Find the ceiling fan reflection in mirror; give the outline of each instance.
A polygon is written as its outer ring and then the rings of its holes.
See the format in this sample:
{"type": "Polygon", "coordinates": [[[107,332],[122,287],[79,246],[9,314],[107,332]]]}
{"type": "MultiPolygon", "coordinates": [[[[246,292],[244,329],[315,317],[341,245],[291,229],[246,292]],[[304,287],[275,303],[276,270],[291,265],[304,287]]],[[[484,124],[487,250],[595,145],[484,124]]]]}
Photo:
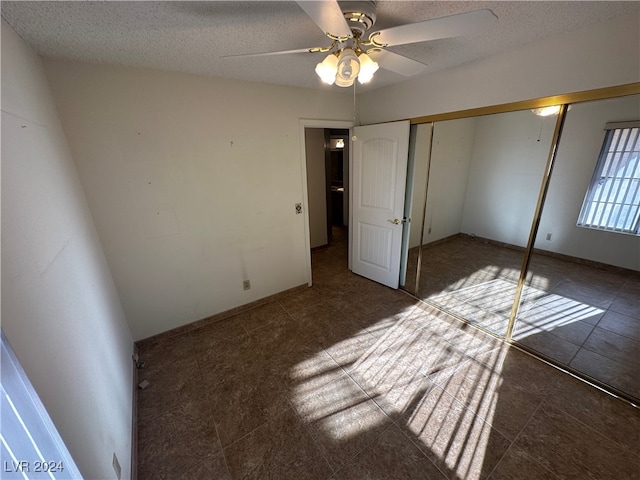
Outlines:
{"type": "Polygon", "coordinates": [[[423,72],[426,65],[391,51],[387,47],[416,43],[465,35],[473,35],[487,30],[497,22],[497,18],[491,10],[483,9],[380,30],[373,30],[376,20],[376,1],[349,1],[339,2],[335,0],[311,1],[300,0],[296,2],[326,35],[331,42],[329,46],[227,56],[234,57],[266,56],[299,53],[327,53],[326,57],[316,67],[315,71],[324,83],[345,87],[352,86],[357,78],[360,83],[368,83],[380,67],[409,77],[423,72]]]}

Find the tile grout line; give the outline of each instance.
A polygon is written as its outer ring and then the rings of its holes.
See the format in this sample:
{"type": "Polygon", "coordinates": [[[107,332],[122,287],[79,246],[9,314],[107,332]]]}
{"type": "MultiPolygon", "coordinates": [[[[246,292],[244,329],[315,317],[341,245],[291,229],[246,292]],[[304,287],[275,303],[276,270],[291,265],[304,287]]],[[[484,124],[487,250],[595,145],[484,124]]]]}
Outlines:
{"type": "Polygon", "coordinates": [[[573,362],[579,353],[582,349],[589,350],[583,346],[585,345],[585,344],[589,338],[593,333],[595,331],[596,327],[600,320],[594,325],[591,325],[591,329],[589,333],[580,345],[578,345],[578,348],[572,356],[566,363],[566,365],[570,367],[572,362],[573,362]]]}
{"type": "Polygon", "coordinates": [[[306,423],[290,400],[291,399],[287,399],[294,414],[299,420],[304,429],[306,435],[310,438],[314,445],[317,450],[333,474],[328,478],[332,478],[336,475],[337,471],[329,460],[325,454],[324,450],[315,437],[310,433],[306,423]]]}
{"type": "MultiPolygon", "coordinates": [[[[217,440],[225,467],[230,479],[232,478],[225,452],[222,443],[219,431],[218,424],[215,419],[215,414],[209,401],[209,391],[205,389],[204,393],[207,399],[207,409],[211,416],[216,434],[217,440]]],[[[195,348],[193,340],[193,331],[184,332],[188,337],[191,348],[191,352],[195,359],[201,384],[204,386],[204,381],[203,366],[202,366],[195,348]]]]}
{"type": "MultiPolygon", "coordinates": [[[[519,448],[514,446],[522,433],[529,425],[538,412],[542,407],[546,400],[544,397],[542,400],[520,430],[514,437],[509,446],[498,462],[496,464],[493,469],[490,473],[488,477],[490,478],[503,460],[508,452],[512,447],[519,448]]],[[[549,471],[549,469],[536,458],[529,454],[525,451],[529,457],[549,471]]],[[[556,475],[552,472],[551,473],[555,475],[556,475]]]]}
{"type": "MultiPolygon", "coordinates": [[[[457,477],[452,477],[448,474],[426,454],[423,451],[417,443],[405,430],[405,428],[400,428],[401,432],[418,451],[424,457],[435,467],[437,471],[441,473],[444,478],[451,478],[453,480],[457,477]]],[[[435,389],[439,389],[441,391],[439,401],[442,397],[442,395],[446,395],[452,398],[454,402],[458,401],[452,396],[443,388],[441,386],[434,383],[435,389]]],[[[463,409],[467,408],[462,404],[463,409]]]]}
{"type": "MultiPolygon", "coordinates": [[[[380,433],[360,450],[351,457],[345,461],[343,465],[334,470],[334,475],[337,474],[346,467],[351,462],[371,446],[388,431],[392,427],[399,427],[394,419],[387,414],[381,407],[360,384],[357,380],[353,378],[349,371],[339,364],[337,362],[329,352],[324,349],[323,350],[339,367],[343,372],[364,394],[368,400],[374,404],[390,422],[388,426],[383,429],[380,433]]],[[[368,332],[372,336],[372,335],[368,332]]]]}
{"type": "MultiPolygon", "coordinates": [[[[327,349],[321,345],[318,345],[319,349],[318,352],[324,352],[339,368],[342,372],[341,376],[346,374],[365,395],[367,399],[372,401],[377,408],[382,411],[386,418],[390,419],[390,424],[379,433],[374,439],[367,443],[356,453],[342,464],[335,468],[328,460],[322,447],[311,432],[308,424],[303,421],[295,406],[292,402],[292,389],[287,387],[288,383],[284,384],[277,389],[284,391],[286,402],[283,402],[282,408],[278,407],[277,415],[282,416],[291,409],[296,417],[300,421],[306,435],[310,437],[316,450],[319,450],[320,456],[326,463],[333,474],[332,478],[337,477],[339,472],[352,465],[355,459],[366,451],[371,449],[374,443],[382,438],[382,435],[388,435],[389,429],[395,427],[400,429],[404,435],[415,446],[419,449],[423,456],[427,458],[431,464],[433,464],[441,474],[442,470],[425,454],[422,451],[417,445],[417,441],[413,441],[402,426],[400,418],[394,420],[394,416],[388,414],[372,396],[376,390],[372,390],[372,395],[355,379],[354,371],[348,371],[345,366],[339,364],[327,349]]],[[[544,395],[540,395],[542,399],[524,425],[516,435],[502,455],[489,473],[489,477],[493,476],[498,466],[502,464],[508,452],[514,451],[520,447],[514,446],[517,439],[522,438],[524,430],[531,425],[535,415],[539,415],[543,405],[552,406],[560,411],[563,415],[574,420],[578,424],[583,426],[605,438],[609,438],[608,436],[596,429],[582,422],[565,411],[561,407],[557,407],[550,402],[552,392],[547,391],[544,395]]],[[[223,448],[220,436],[220,432],[218,424],[214,421],[214,426],[216,434],[221,451],[227,473],[231,476],[231,472],[227,460],[228,449],[244,439],[269,423],[273,417],[271,415],[270,419],[261,424],[223,448]]],[[[192,331],[185,331],[189,336],[188,340],[191,347],[191,354],[195,356],[197,369],[197,373],[202,380],[204,373],[203,364],[194,348],[194,339],[192,331]]],[[[493,429],[493,425],[480,415],[475,414],[473,410],[465,405],[462,401],[446,391],[443,386],[434,382],[434,384],[446,394],[453,398],[453,401],[461,405],[461,407],[467,410],[475,416],[483,421],[493,429]]],[[[297,312],[290,312],[281,302],[287,299],[281,299],[273,301],[279,305],[279,306],[287,317],[288,321],[295,323],[297,312]]],[[[250,331],[244,323],[240,322],[242,331],[249,335],[255,333],[257,329],[250,331]]],[[[524,451],[528,458],[548,470],[545,466],[534,457],[528,454],[528,452],[524,451]]],[[[301,310],[316,308],[328,302],[321,302],[318,304],[313,304],[301,310]]],[[[454,371],[458,371],[461,366],[475,357],[471,357],[462,363],[458,363],[454,371]]],[[[373,333],[365,329],[368,335],[377,338],[373,333]]],[[[209,411],[213,410],[213,406],[209,402],[208,409],[209,411]]],[[[429,376],[421,373],[421,376],[431,380],[429,376]]],[[[269,324],[265,324],[264,328],[273,328],[269,324]]],[[[317,295],[311,295],[311,300],[315,300],[317,295]]],[[[240,315],[246,312],[240,312],[230,316],[240,315]]],[[[444,340],[451,345],[453,340],[444,340]]],[[[277,370],[286,370],[286,368],[280,368],[277,370]]],[[[502,435],[498,429],[494,430],[502,435]]],[[[229,458],[233,460],[233,454],[229,458]]],[[[298,305],[296,302],[291,305],[298,305]]],[[[208,395],[208,390],[204,393],[208,395]]],[[[426,325],[421,328],[427,328],[426,325]]],[[[226,381],[231,381],[233,377],[230,379],[226,381]]],[[[215,391],[214,387],[211,392],[215,391]]],[[[328,342],[320,342],[325,344],[328,342]]],[[[254,308],[259,308],[259,305],[254,308]]],[[[592,331],[595,327],[594,324],[592,331]]]]}
{"type": "Polygon", "coordinates": [[[549,470],[546,466],[541,463],[534,457],[528,453],[524,450],[514,445],[515,443],[515,439],[509,446],[503,455],[488,475],[485,480],[492,480],[494,474],[503,461],[511,451],[517,449],[523,453],[526,457],[530,459],[538,465],[542,467],[545,471],[552,475],[554,479],[561,479],[553,471],[549,470]]]}
{"type": "MultiPolygon", "coordinates": [[[[561,405],[555,404],[549,404],[547,398],[552,394],[547,394],[542,403],[548,403],[551,407],[556,409],[577,423],[598,435],[605,438],[616,445],[620,448],[636,456],[640,459],[640,451],[634,451],[629,449],[628,447],[601,431],[590,424],[586,423],[569,412],[564,409],[561,405]]],[[[640,413],[640,407],[629,407],[638,410],[639,415],[640,413]]],[[[614,397],[616,401],[622,401],[614,397]]],[[[625,403],[625,407],[629,406],[625,403]]]]}

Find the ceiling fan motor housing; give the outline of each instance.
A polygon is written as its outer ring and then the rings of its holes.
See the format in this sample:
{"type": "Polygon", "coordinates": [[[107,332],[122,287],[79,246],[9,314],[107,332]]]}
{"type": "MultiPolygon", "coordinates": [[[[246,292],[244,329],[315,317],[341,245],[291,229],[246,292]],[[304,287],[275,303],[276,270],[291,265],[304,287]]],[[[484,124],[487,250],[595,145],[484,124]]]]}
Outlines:
{"type": "Polygon", "coordinates": [[[346,1],[340,2],[340,6],[349,27],[356,37],[364,37],[365,32],[372,28],[376,20],[376,8],[375,1],[346,1]]]}

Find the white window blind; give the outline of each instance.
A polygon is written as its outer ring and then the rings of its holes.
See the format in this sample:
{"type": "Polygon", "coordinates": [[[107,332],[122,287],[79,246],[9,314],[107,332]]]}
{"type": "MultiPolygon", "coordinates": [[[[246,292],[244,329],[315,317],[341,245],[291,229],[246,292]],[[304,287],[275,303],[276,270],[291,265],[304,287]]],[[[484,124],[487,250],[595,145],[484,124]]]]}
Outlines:
{"type": "Polygon", "coordinates": [[[0,344],[1,365],[0,400],[0,479],[33,480],[37,479],[58,480],[66,479],[81,480],[82,477],[49,416],[19,363],[3,332],[0,344]]]}
{"type": "Polygon", "coordinates": [[[607,124],[605,137],[598,161],[577,222],[578,226],[608,231],[640,235],[640,122],[625,122],[623,123],[607,124]]]}

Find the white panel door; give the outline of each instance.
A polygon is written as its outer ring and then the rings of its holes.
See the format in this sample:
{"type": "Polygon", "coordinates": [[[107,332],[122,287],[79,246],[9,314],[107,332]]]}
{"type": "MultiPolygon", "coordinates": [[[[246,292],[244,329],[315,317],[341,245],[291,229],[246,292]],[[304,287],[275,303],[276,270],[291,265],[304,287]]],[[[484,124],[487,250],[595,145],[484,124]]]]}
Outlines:
{"type": "Polygon", "coordinates": [[[354,127],[352,193],[352,220],[350,227],[352,253],[351,264],[353,272],[393,288],[398,288],[402,241],[404,202],[410,123],[407,121],[358,127],[354,127]]]}

